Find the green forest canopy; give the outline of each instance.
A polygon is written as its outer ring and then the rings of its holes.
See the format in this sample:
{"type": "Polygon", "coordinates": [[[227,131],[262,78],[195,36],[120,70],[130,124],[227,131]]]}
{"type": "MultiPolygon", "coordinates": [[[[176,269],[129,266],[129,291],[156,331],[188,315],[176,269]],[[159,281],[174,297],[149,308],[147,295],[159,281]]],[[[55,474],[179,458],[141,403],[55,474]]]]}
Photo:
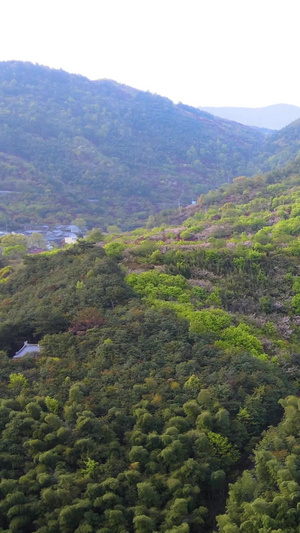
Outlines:
{"type": "Polygon", "coordinates": [[[297,506],[297,462],[298,400],[294,398],[299,388],[299,305],[300,285],[297,200],[300,181],[296,163],[289,168],[253,179],[241,178],[225,189],[202,197],[193,216],[182,222],[181,228],[165,226],[106,238],[104,247],[84,240],[64,250],[25,257],[21,266],[2,257],[0,321],[1,359],[1,482],[0,525],[2,531],[29,532],[192,532],[283,531],[296,532],[299,525],[297,506]],[[11,359],[25,340],[41,344],[40,356],[11,359]],[[248,459],[255,450],[256,463],[253,469],[248,459]],[[227,485],[231,482],[226,509],[227,485]],[[261,442],[262,432],[271,427],[261,442]]]}

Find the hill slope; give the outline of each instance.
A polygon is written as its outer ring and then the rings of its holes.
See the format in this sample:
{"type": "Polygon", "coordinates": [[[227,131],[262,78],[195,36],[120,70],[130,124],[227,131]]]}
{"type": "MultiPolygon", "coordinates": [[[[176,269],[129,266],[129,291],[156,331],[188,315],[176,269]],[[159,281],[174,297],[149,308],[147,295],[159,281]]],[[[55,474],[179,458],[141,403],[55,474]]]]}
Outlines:
{"type": "Polygon", "coordinates": [[[278,132],[273,134],[266,142],[257,157],[257,163],[261,170],[265,171],[279,167],[293,161],[299,153],[300,145],[300,119],[293,122],[278,132]]]}
{"type": "Polygon", "coordinates": [[[89,227],[116,223],[128,228],[136,226],[150,214],[158,210],[191,203],[199,194],[230,180],[240,173],[253,173],[256,168],[251,162],[251,154],[258,151],[265,137],[262,132],[214,117],[204,112],[181,104],[175,105],[168,99],[133,89],[108,80],[92,81],[82,77],[27,63],[7,62],[0,64],[0,93],[1,115],[0,148],[0,203],[2,210],[0,221],[2,228],[16,229],[28,222],[68,222],[78,216],[86,219],[89,227]]]}
{"type": "Polygon", "coordinates": [[[220,531],[239,531],[239,525],[256,533],[267,523],[275,531],[283,524],[284,508],[289,509],[290,533],[299,529],[297,460],[299,415],[292,399],[284,423],[276,429],[284,411],[278,400],[299,390],[300,264],[300,165],[298,160],[292,166],[254,178],[238,178],[230,185],[201,197],[194,213],[178,226],[133,231],[118,238],[107,237],[105,243],[81,242],[65,250],[28,257],[15,272],[0,258],[0,347],[6,351],[0,353],[0,470],[0,528],[18,533],[128,532],[211,533],[215,528],[215,515],[224,512],[228,483],[236,480],[240,472],[251,465],[250,457],[264,430],[273,425],[259,450],[257,469],[232,488],[227,515],[220,518],[220,531]],[[41,354],[36,358],[10,359],[25,340],[41,343],[41,354]],[[269,470],[274,483],[266,494],[264,481],[269,470]],[[274,506],[258,498],[274,498],[274,506]],[[280,482],[280,501],[276,483],[280,482]],[[254,479],[260,484],[255,492],[254,479]],[[266,458],[270,470],[264,468],[266,458]]]}
{"type": "Polygon", "coordinates": [[[273,130],[279,130],[283,128],[300,117],[300,107],[286,104],[277,104],[259,108],[227,107],[199,107],[204,111],[211,113],[216,116],[240,123],[245,125],[273,130]]]}
{"type": "Polygon", "coordinates": [[[231,180],[238,175],[252,175],[259,171],[267,171],[294,159],[299,151],[299,120],[273,134],[222,119],[182,104],[175,105],[168,99],[133,89],[108,80],[96,81],[27,63],[6,62],[0,64],[0,229],[17,230],[28,224],[46,224],[69,223],[78,218],[89,227],[115,225],[128,229],[141,225],[150,215],[161,210],[189,204],[201,194],[231,180]]]}

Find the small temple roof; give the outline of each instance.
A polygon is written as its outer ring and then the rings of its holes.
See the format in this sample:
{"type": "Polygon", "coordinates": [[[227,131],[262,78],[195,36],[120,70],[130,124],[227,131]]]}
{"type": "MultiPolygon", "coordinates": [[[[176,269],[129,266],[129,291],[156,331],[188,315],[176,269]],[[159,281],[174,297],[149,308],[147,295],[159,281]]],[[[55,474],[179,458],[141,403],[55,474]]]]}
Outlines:
{"type": "Polygon", "coordinates": [[[34,352],[39,353],[40,351],[40,346],[37,344],[32,344],[27,342],[29,341],[25,341],[24,344],[20,350],[16,352],[13,358],[18,358],[29,353],[34,352]]]}

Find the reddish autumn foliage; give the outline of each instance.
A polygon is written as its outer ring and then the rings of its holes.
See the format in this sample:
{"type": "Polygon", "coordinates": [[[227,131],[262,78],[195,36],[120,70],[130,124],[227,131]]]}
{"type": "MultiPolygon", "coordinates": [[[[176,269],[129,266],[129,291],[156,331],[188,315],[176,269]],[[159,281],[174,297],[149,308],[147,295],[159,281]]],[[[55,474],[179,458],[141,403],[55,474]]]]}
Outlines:
{"type": "Polygon", "coordinates": [[[103,324],[104,320],[100,313],[97,309],[92,307],[88,307],[81,310],[76,314],[69,329],[69,331],[77,335],[84,335],[87,330],[99,326],[103,324]]]}

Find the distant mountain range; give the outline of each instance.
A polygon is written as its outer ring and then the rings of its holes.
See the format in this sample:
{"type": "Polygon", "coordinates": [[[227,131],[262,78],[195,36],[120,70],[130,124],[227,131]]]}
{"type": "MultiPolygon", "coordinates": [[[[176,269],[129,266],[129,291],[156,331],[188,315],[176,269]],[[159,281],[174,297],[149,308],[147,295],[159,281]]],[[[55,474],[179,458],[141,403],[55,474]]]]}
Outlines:
{"type": "Polygon", "coordinates": [[[257,172],[270,170],[295,158],[300,147],[300,120],[278,132],[272,133],[217,117],[195,108],[181,104],[176,105],[168,99],[107,80],[91,81],[84,77],[28,63],[10,61],[0,63],[0,230],[18,230],[29,224],[67,224],[80,222],[90,228],[117,225],[123,229],[130,229],[142,225],[148,217],[156,212],[190,204],[201,194],[231,181],[238,175],[252,176],[257,172]]]}
{"type": "Polygon", "coordinates": [[[277,104],[259,108],[229,107],[202,107],[198,108],[216,116],[240,123],[245,125],[273,130],[277,130],[281,129],[299,118],[300,118],[300,107],[287,104],[277,104]]]}

